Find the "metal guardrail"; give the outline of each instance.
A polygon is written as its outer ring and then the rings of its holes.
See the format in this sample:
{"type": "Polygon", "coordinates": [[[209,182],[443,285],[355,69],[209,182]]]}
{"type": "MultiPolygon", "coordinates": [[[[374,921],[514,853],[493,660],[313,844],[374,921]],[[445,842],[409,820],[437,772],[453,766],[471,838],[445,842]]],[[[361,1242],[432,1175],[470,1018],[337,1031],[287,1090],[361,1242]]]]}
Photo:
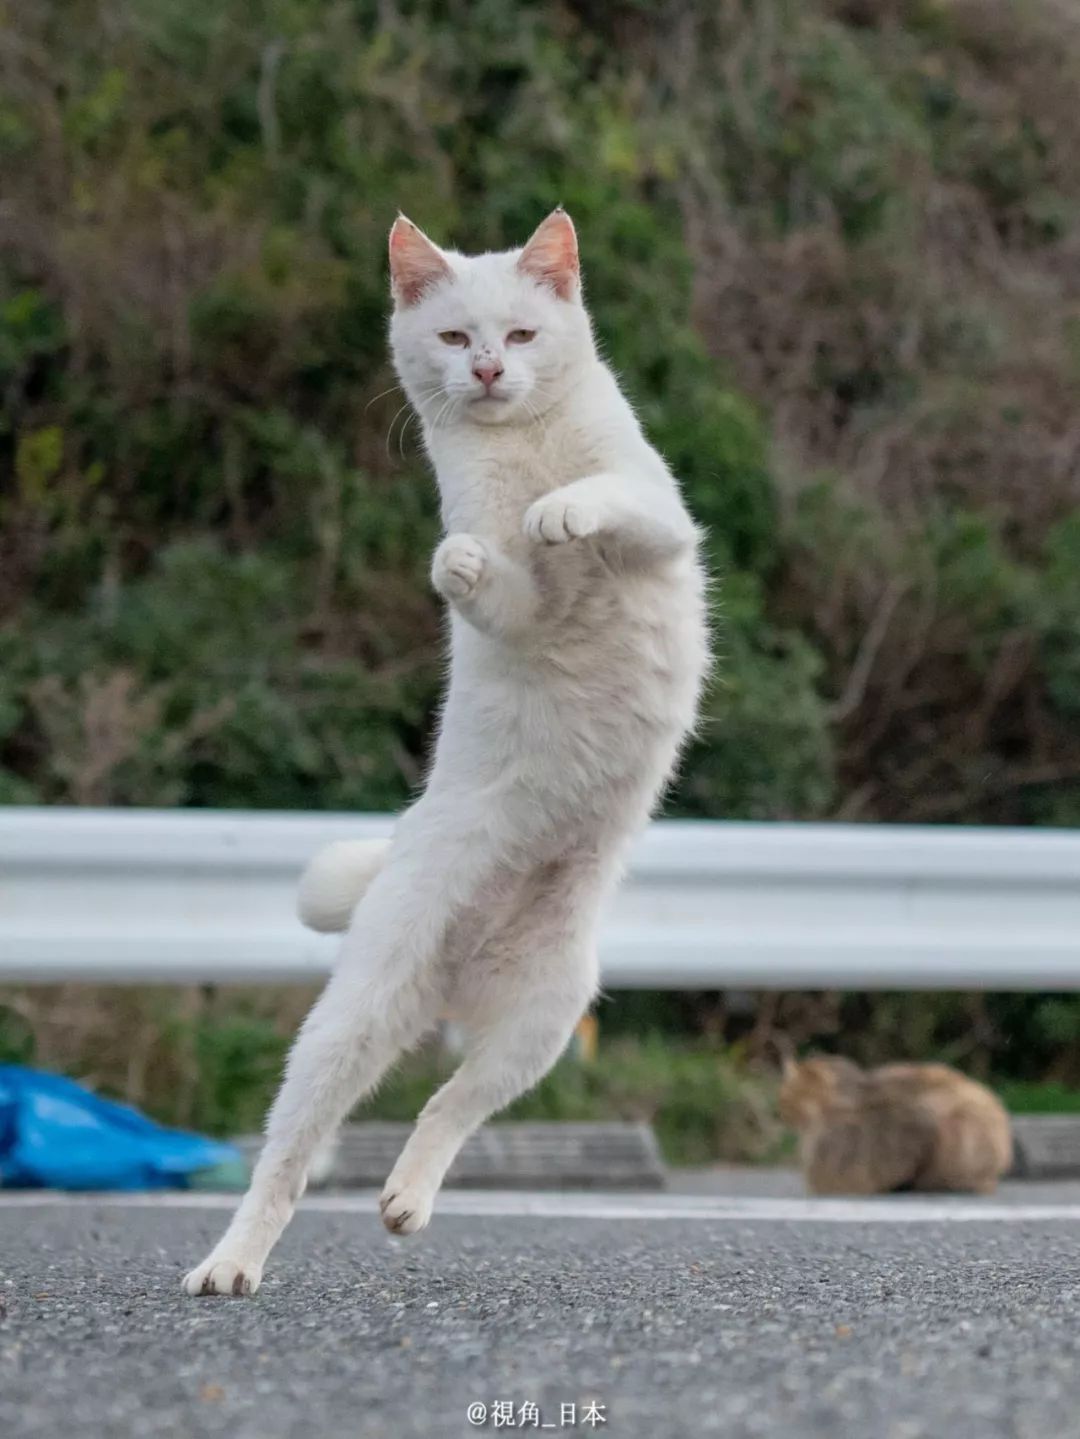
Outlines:
{"type": "MultiPolygon", "coordinates": [[[[685,822],[655,822],[635,850],[628,876],[610,908],[601,943],[604,984],[610,988],[921,988],[1080,989],[1080,831],[685,822]]],[[[328,840],[389,834],[390,818],[206,811],[107,810],[0,807],[0,981],[279,982],[318,980],[332,964],[337,942],[304,931],[294,914],[295,881],[308,858],[328,840]]]]}

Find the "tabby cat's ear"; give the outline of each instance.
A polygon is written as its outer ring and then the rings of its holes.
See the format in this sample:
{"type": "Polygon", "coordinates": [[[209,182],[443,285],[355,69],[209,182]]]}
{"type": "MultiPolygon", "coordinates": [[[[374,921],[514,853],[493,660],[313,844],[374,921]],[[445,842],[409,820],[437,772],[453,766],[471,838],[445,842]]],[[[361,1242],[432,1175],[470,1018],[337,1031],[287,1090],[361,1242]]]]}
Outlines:
{"type": "Polygon", "coordinates": [[[392,293],[399,304],[408,306],[416,303],[431,286],[452,276],[452,271],[443,253],[417,226],[403,215],[399,215],[390,232],[389,241],[389,257],[392,293]]]}
{"type": "Polygon", "coordinates": [[[577,240],[573,224],[568,214],[560,207],[551,213],[539,226],[524,248],[518,260],[518,269],[540,283],[550,286],[561,299],[571,299],[576,293],[579,282],[579,262],[577,240]]]}

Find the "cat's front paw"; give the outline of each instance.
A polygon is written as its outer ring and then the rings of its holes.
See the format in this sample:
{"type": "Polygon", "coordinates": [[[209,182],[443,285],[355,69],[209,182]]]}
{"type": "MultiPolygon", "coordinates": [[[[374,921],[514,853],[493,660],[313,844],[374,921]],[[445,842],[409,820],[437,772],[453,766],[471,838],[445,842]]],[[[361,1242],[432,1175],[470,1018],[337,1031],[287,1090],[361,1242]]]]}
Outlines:
{"type": "Polygon", "coordinates": [[[196,1297],[218,1295],[234,1297],[249,1297],[257,1291],[261,1280],[262,1267],[254,1258],[237,1255],[225,1257],[217,1255],[216,1251],[183,1278],[182,1287],[187,1294],[196,1297]]]}
{"type": "Polygon", "coordinates": [[[458,601],[468,598],[480,583],[488,562],[488,552],[482,540],[468,533],[457,533],[445,538],[435,552],[432,568],[432,583],[437,592],[447,599],[458,601]]]}
{"type": "Polygon", "coordinates": [[[531,505],[525,513],[523,529],[526,537],[536,543],[559,544],[593,535],[600,529],[600,508],[584,496],[567,487],[550,493],[531,505]]]}
{"type": "Polygon", "coordinates": [[[379,1206],[384,1226],[393,1234],[400,1236],[411,1235],[426,1227],[430,1221],[436,1192],[420,1182],[412,1185],[398,1180],[392,1174],[379,1200],[379,1206]]]}

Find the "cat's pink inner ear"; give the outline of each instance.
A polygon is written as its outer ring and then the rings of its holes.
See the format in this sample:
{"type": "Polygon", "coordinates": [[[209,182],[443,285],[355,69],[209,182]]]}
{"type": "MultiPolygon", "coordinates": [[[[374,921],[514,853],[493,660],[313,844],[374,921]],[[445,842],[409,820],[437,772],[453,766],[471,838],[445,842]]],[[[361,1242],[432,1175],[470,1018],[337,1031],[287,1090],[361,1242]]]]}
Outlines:
{"type": "Polygon", "coordinates": [[[452,272],[444,255],[417,226],[400,214],[391,230],[389,240],[389,256],[392,290],[399,303],[406,305],[415,304],[429,287],[451,276],[452,272]]]}
{"type": "Polygon", "coordinates": [[[570,217],[561,208],[551,214],[542,222],[526,245],[518,260],[519,269],[539,282],[550,286],[560,298],[570,299],[576,291],[579,281],[579,260],[576,234],[570,217]]]}

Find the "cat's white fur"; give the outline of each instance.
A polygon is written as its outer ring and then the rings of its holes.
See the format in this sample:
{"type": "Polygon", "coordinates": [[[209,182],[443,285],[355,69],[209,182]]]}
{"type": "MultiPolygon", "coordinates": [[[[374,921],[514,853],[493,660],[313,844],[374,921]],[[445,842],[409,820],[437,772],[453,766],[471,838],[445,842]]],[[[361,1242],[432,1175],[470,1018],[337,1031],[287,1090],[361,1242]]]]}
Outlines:
{"type": "Polygon", "coordinates": [[[387,1228],[403,1235],[426,1226],[446,1170],[470,1132],[539,1079],[555,1061],[597,987],[596,933],[601,904],[617,879],[628,842],[642,828],[692,725],[707,658],[704,584],[695,531],[671,476],[597,352],[578,284],[576,239],[568,216],[556,210],[523,250],[469,257],[439,250],[402,217],[391,232],[392,351],[405,391],[421,416],[426,447],[437,475],[447,536],[433,555],[432,584],[449,603],[452,671],[433,766],[422,798],[401,816],[388,850],[336,848],[315,862],[301,888],[301,913],[315,928],[348,928],[336,969],[295,1042],[249,1190],[217,1248],[183,1281],[189,1294],[247,1294],[258,1286],[266,1258],[292,1213],[315,1154],[396,1057],[448,1012],[467,1026],[472,1040],[459,1070],[426,1105],[386,1185],[380,1205],[387,1228]]]}

